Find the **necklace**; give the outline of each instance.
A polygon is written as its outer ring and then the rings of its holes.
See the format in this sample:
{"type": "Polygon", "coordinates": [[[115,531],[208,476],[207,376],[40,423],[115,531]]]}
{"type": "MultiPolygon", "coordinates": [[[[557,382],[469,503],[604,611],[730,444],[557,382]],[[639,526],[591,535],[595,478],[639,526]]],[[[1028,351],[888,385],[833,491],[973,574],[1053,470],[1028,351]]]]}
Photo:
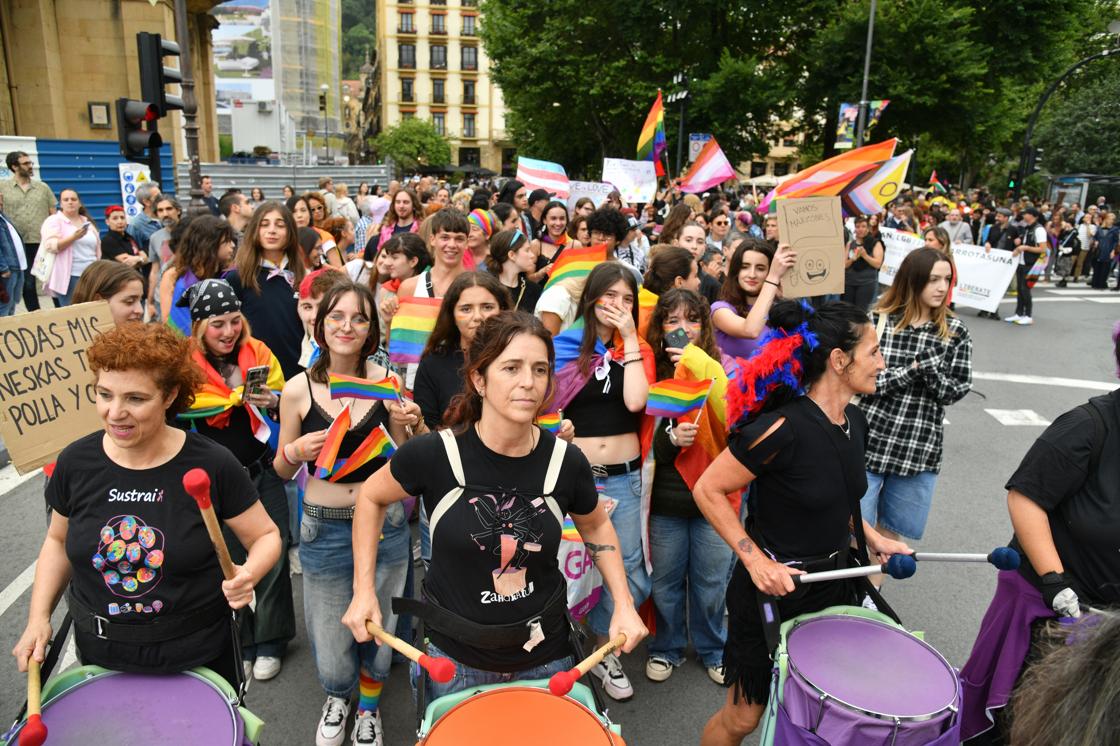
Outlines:
{"type": "Polygon", "coordinates": [[[838,423],[834,422],[817,401],[810,396],[806,395],[817,407],[829,423],[839,428],[844,436],[850,440],[850,422],[846,414],[844,414],[844,423],[838,423]]]}

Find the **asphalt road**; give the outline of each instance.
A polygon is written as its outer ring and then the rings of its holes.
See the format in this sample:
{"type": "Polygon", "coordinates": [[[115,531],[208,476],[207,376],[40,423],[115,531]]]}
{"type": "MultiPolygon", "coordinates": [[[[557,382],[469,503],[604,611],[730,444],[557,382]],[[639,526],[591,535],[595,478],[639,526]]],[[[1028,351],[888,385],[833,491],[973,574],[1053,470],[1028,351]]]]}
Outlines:
{"type": "MultiPolygon", "coordinates": [[[[1062,291],[1039,289],[1034,327],[1019,327],[978,317],[966,308],[961,315],[974,337],[975,392],[947,411],[945,464],[937,488],[926,536],[919,546],[931,551],[987,551],[1006,542],[1010,535],[1003,484],[1042,429],[1042,424],[1004,425],[985,410],[1031,410],[1046,422],[1101,391],[1040,378],[1029,382],[993,380],[982,374],[1006,374],[1093,381],[1103,390],[1116,380],[1109,333],[1120,309],[1119,295],[1072,288],[1062,291]]],[[[926,631],[926,639],[958,667],[964,663],[994,586],[995,572],[989,566],[928,564],[909,580],[888,583],[885,593],[908,627],[926,631]]],[[[623,661],[637,692],[632,702],[610,704],[609,716],[621,725],[628,744],[676,745],[697,743],[703,724],[722,701],[723,691],[709,681],[700,665],[693,660],[679,668],[668,682],[653,685],[644,678],[644,651],[640,651],[623,661]]],[[[35,558],[44,530],[41,475],[13,487],[13,476],[0,473],[7,539],[0,543],[0,650],[9,651],[25,624],[29,592],[17,579],[35,558]]],[[[296,604],[301,633],[293,643],[281,674],[271,682],[254,682],[249,691],[248,706],[265,720],[264,744],[311,745],[322,701],[302,620],[302,597],[296,604]]],[[[386,745],[414,744],[414,711],[404,666],[396,666],[382,696],[386,745]]],[[[0,667],[0,718],[12,718],[24,699],[24,681],[9,658],[0,667]]],[[[1014,307],[1005,302],[1000,310],[1009,314],[1014,307]]],[[[295,578],[296,595],[301,597],[301,583],[295,578]]]]}

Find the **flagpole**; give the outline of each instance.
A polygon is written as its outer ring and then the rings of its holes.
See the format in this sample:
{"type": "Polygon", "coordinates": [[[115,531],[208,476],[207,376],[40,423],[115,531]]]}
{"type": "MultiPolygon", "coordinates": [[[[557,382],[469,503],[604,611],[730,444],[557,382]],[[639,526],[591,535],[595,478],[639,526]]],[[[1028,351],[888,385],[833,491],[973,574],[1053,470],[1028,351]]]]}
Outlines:
{"type": "Polygon", "coordinates": [[[869,74],[874,32],[874,26],[877,4],[877,0],[871,0],[867,35],[861,97],[857,121],[856,148],[862,147],[864,140],[865,129],[867,118],[869,74]]]}
{"type": "Polygon", "coordinates": [[[712,389],[714,385],[715,379],[712,379],[709,385],[708,391],[705,397],[704,405],[701,406],[700,411],[697,417],[694,422],[698,427],[702,419],[704,412],[706,408],[707,400],[710,396],[712,389]]]}

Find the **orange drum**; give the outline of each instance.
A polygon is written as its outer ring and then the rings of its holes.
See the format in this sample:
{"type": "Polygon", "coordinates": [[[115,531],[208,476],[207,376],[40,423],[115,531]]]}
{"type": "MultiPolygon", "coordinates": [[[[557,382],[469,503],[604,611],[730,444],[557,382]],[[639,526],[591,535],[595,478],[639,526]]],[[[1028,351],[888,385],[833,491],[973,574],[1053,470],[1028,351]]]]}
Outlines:
{"type": "Polygon", "coordinates": [[[488,690],[460,702],[437,720],[421,743],[425,746],[524,746],[527,742],[539,746],[625,746],[621,737],[612,731],[590,710],[572,699],[553,695],[546,689],[516,686],[488,690]]]}

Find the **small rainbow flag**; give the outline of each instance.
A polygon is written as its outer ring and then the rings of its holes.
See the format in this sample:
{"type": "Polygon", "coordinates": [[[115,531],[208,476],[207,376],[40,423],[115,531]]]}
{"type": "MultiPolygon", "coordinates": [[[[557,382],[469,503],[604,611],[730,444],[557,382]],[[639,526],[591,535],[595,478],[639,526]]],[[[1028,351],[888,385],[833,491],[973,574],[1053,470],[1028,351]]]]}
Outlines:
{"type": "Polygon", "coordinates": [[[674,379],[668,379],[650,385],[646,410],[646,414],[656,417],[679,418],[703,407],[712,385],[712,379],[705,379],[697,381],[674,379]]]}
{"type": "Polygon", "coordinates": [[[536,418],[535,424],[547,431],[553,434],[558,433],[561,427],[562,421],[562,416],[560,412],[545,413],[536,418]]]}
{"type": "Polygon", "coordinates": [[[434,327],[442,300],[438,298],[428,298],[411,297],[402,300],[398,310],[391,322],[389,336],[389,356],[391,361],[398,364],[410,364],[419,363],[423,350],[434,327]]]}
{"type": "Polygon", "coordinates": [[[326,438],[315,464],[314,476],[319,479],[326,479],[334,470],[335,464],[342,441],[350,426],[350,408],[347,404],[342,410],[329,427],[326,438]]]}
{"type": "Polygon", "coordinates": [[[329,477],[329,481],[333,482],[355,471],[374,459],[390,457],[396,450],[395,444],[383,425],[378,425],[363,441],[344,463],[329,477]]]}
{"type": "Polygon", "coordinates": [[[564,250],[556,263],[544,288],[545,291],[563,279],[586,277],[594,267],[607,260],[607,248],[605,244],[594,245],[577,249],[569,248],[564,250]]]}
{"type": "Polygon", "coordinates": [[[398,391],[396,379],[390,376],[378,381],[374,381],[357,377],[331,373],[329,377],[329,384],[330,398],[335,399],[346,397],[352,397],[356,399],[394,401],[398,399],[398,391]]]}
{"type": "Polygon", "coordinates": [[[570,516],[565,513],[562,529],[562,539],[567,541],[578,542],[583,542],[582,538],[578,531],[575,527],[574,522],[570,516]]]}

